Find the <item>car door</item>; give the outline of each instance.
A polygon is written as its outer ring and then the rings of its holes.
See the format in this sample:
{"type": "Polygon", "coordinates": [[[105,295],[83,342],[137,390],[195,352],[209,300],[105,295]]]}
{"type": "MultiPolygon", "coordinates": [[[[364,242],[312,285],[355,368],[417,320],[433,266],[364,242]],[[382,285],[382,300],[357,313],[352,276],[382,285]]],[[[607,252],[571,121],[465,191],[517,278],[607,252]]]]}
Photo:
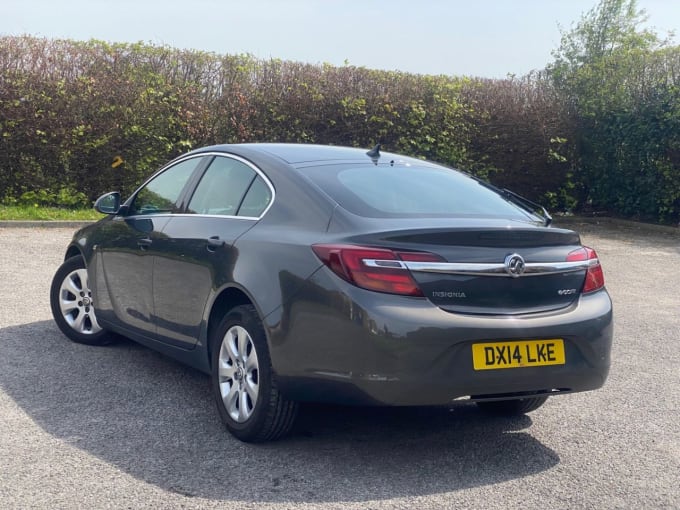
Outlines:
{"type": "Polygon", "coordinates": [[[143,185],[128,202],[121,213],[105,224],[95,251],[96,298],[99,320],[111,322],[137,333],[152,337],[156,331],[152,285],[154,261],[163,229],[173,213],[181,208],[181,199],[188,188],[188,184],[204,158],[192,157],[170,165],[143,185]]]}
{"type": "Polygon", "coordinates": [[[193,348],[199,337],[205,309],[212,293],[233,280],[233,270],[238,254],[233,245],[236,239],[253,226],[268,207],[273,197],[273,188],[259,171],[250,163],[234,156],[216,156],[203,175],[189,201],[185,214],[173,215],[163,227],[153,278],[155,313],[160,341],[186,348],[193,348]]]}

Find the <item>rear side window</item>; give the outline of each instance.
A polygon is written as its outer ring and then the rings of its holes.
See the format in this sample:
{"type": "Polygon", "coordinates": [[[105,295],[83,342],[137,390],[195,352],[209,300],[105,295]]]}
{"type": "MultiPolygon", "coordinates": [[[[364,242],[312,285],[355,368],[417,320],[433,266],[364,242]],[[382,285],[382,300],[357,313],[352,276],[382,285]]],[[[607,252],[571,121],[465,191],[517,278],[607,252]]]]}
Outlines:
{"type": "Polygon", "coordinates": [[[236,216],[241,202],[257,175],[255,171],[243,162],[225,157],[216,157],[204,174],[189,204],[188,212],[200,214],[236,216]]]}
{"type": "Polygon", "coordinates": [[[272,194],[270,189],[261,177],[257,176],[246,194],[238,211],[238,216],[253,217],[258,217],[262,215],[269,205],[272,199],[272,194]]]}
{"type": "Polygon", "coordinates": [[[310,167],[298,169],[339,204],[352,213],[368,217],[416,217],[439,216],[494,216],[527,219],[528,213],[475,180],[457,171],[438,166],[378,166],[370,165],[354,166],[331,165],[319,167],[310,167]]]}

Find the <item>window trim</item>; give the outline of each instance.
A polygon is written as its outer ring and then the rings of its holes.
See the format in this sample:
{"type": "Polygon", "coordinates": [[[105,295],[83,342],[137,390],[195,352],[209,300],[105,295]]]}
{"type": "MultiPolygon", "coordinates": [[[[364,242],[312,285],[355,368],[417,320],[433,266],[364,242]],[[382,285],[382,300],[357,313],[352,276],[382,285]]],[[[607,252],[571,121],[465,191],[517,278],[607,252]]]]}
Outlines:
{"type": "Polygon", "coordinates": [[[267,176],[256,165],[244,158],[233,154],[215,151],[183,155],[169,162],[156,171],[139,186],[123,204],[130,206],[142,188],[170,167],[190,159],[203,157],[204,161],[199,163],[183,188],[178,198],[179,205],[178,210],[182,212],[172,213],[142,214],[124,215],[125,218],[154,216],[159,218],[164,216],[175,217],[198,217],[221,218],[248,220],[260,220],[271,208],[276,198],[275,188],[267,176]],[[272,197],[269,204],[258,217],[227,215],[214,215],[191,213],[186,212],[188,205],[205,173],[216,157],[227,157],[246,164],[261,177],[271,192],[272,197]]]}

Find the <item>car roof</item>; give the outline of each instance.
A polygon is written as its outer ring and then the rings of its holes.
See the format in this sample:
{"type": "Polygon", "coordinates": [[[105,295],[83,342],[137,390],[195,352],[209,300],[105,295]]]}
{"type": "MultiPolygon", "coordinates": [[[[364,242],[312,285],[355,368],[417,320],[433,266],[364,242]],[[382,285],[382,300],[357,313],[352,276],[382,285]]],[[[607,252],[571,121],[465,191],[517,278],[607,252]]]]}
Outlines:
{"type": "MultiPolygon", "coordinates": [[[[292,166],[301,166],[311,163],[317,164],[322,163],[349,162],[369,163],[373,160],[367,153],[367,149],[339,146],[307,144],[277,143],[246,143],[242,144],[231,144],[217,145],[200,149],[196,152],[216,151],[234,153],[238,154],[241,150],[265,153],[276,157],[292,166]]],[[[389,152],[380,152],[379,163],[393,163],[428,165],[432,164],[425,161],[389,152]]]]}

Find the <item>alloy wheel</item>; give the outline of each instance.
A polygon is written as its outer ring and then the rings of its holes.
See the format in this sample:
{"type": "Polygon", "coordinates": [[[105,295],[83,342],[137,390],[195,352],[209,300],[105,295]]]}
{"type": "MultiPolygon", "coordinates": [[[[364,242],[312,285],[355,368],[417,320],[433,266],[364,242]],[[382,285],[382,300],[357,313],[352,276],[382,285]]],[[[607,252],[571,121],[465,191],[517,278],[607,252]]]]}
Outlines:
{"type": "Polygon", "coordinates": [[[221,397],[227,412],[234,421],[242,423],[248,420],[254,411],[257,401],[259,389],[259,365],[257,353],[251,336],[245,328],[235,325],[226,332],[221,345],[218,362],[218,380],[221,397]]]}
{"type": "Polygon", "coordinates": [[[69,272],[62,282],[59,291],[59,308],[64,319],[69,326],[75,331],[81,334],[88,335],[96,334],[102,330],[97,321],[90,288],[89,289],[87,270],[83,268],[69,272]]]}

